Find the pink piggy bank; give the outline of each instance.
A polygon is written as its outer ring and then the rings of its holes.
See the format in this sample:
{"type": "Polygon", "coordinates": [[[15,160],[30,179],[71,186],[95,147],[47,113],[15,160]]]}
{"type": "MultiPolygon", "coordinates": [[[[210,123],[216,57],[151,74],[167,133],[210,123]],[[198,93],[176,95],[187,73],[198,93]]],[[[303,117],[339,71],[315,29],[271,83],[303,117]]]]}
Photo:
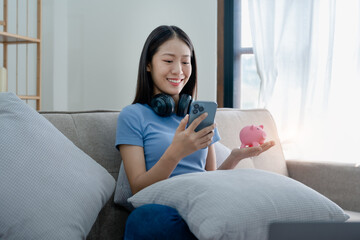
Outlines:
{"type": "Polygon", "coordinates": [[[259,146],[264,143],[264,142],[266,138],[266,134],[263,129],[264,128],[263,125],[256,126],[254,125],[249,125],[251,126],[246,126],[240,131],[239,135],[241,143],[242,143],[240,148],[243,148],[247,146],[251,147],[255,146],[259,146]]]}

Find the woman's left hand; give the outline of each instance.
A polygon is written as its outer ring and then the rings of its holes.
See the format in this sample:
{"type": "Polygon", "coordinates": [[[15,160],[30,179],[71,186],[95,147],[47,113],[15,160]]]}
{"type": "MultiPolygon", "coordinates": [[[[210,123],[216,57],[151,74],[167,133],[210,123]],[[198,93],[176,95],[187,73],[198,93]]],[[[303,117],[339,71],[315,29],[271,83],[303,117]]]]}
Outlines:
{"type": "Polygon", "coordinates": [[[268,141],[259,146],[255,147],[237,148],[236,148],[232,150],[230,155],[218,169],[232,169],[243,159],[257,156],[264,152],[268,150],[275,145],[275,141],[268,141]]]}
{"type": "Polygon", "coordinates": [[[253,157],[257,156],[266,151],[275,145],[275,141],[268,141],[259,146],[255,147],[249,147],[233,149],[231,153],[236,159],[241,160],[245,158],[253,157]]]}

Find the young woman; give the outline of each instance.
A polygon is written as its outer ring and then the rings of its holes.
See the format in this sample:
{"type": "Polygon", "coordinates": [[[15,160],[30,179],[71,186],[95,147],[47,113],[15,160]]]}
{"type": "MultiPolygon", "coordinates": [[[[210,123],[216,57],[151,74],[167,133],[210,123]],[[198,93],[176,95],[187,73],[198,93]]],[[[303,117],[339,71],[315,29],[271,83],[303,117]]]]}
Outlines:
{"type": "MultiPolygon", "coordinates": [[[[206,118],[207,113],[202,114],[191,125],[187,126],[189,116],[186,114],[190,99],[196,95],[197,85],[197,71],[194,47],[186,33],[176,26],[159,26],[150,33],[143,47],[139,65],[136,95],[132,105],[125,107],[121,112],[118,119],[116,145],[119,149],[133,194],[152,184],[176,175],[194,172],[210,171],[218,169],[233,169],[241,159],[258,155],[274,145],[273,140],[258,147],[234,149],[221,166],[217,167],[214,143],[220,139],[215,123],[195,133],[194,129],[206,118]]],[[[130,214],[126,224],[125,239],[196,239],[189,230],[186,224],[176,210],[166,206],[150,204],[136,209],[130,214]]]]}

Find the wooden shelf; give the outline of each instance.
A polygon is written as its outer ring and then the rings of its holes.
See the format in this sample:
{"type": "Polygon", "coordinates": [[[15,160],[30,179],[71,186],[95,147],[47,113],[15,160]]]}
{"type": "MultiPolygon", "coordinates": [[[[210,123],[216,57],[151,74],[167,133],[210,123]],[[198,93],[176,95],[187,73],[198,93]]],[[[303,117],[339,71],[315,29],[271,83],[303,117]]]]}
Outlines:
{"type": "Polygon", "coordinates": [[[0,43],[15,44],[21,44],[21,43],[25,44],[36,43],[40,43],[40,39],[37,39],[24,36],[13,34],[6,32],[0,32],[0,43]]]}
{"type": "Polygon", "coordinates": [[[25,95],[27,96],[23,95],[25,96],[18,95],[19,98],[23,100],[40,100],[40,96],[35,96],[25,95]]]}
{"type": "MultiPolygon", "coordinates": [[[[32,4],[36,4],[37,9],[36,20],[37,34],[36,38],[29,37],[11,33],[8,32],[8,0],[3,0],[3,19],[0,19],[0,25],[3,29],[0,32],[0,44],[2,44],[3,52],[3,67],[8,70],[8,64],[12,65],[12,69],[17,69],[10,81],[15,82],[16,86],[16,93],[21,99],[26,100],[34,100],[36,103],[36,110],[40,111],[41,101],[41,30],[42,0],[36,0],[36,2],[33,1],[32,4]],[[30,95],[25,94],[19,96],[18,91],[18,85],[24,84],[23,81],[27,82],[26,83],[26,93],[28,89],[28,69],[23,69],[19,68],[18,48],[16,48],[16,52],[9,52],[8,49],[11,44],[15,45],[20,44],[36,44],[36,94],[30,95]],[[8,54],[16,55],[16,62],[8,62],[8,54]],[[19,82],[18,71],[26,71],[26,75],[21,77],[22,83],[19,82]]],[[[12,25],[15,26],[16,24],[16,32],[18,32],[18,24],[19,20],[18,15],[19,4],[27,4],[22,6],[27,9],[26,16],[26,32],[28,32],[28,24],[29,20],[28,17],[29,1],[16,1],[16,6],[13,5],[11,6],[16,8],[16,23],[12,25]]],[[[28,64],[28,45],[26,45],[26,56],[22,57],[21,56],[22,60],[26,60],[26,67],[28,64]]],[[[6,79],[8,87],[9,79],[6,79]]]]}

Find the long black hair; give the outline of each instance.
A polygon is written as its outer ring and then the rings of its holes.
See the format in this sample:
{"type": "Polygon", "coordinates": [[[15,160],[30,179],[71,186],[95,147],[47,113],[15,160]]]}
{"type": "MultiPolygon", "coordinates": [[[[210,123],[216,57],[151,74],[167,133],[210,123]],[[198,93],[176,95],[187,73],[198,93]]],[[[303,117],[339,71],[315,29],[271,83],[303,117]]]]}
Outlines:
{"type": "Polygon", "coordinates": [[[186,94],[191,95],[194,99],[194,95],[196,95],[197,87],[197,71],[195,54],[193,45],[190,39],[186,33],[178,27],[174,26],[170,26],[162,25],[153,30],[148,37],[144,45],[141,55],[139,65],[137,82],[136,93],[133,103],[140,103],[144,104],[146,103],[150,105],[151,99],[153,95],[154,87],[153,80],[151,76],[151,73],[147,71],[147,66],[151,62],[154,55],[162,44],[170,39],[177,38],[183,41],[189,48],[191,52],[191,60],[192,72],[190,77],[188,81],[180,93],[181,94],[186,94]]]}

